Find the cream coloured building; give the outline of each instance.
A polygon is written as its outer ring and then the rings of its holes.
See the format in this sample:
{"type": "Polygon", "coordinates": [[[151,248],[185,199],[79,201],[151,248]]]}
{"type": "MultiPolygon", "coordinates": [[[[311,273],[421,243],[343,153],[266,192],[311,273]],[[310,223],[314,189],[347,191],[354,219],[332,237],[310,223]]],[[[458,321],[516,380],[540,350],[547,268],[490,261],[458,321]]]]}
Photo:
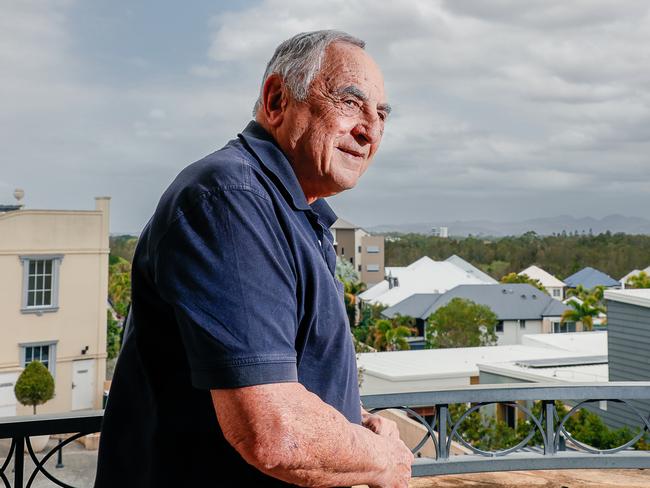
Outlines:
{"type": "Polygon", "coordinates": [[[31,413],[31,408],[17,404],[13,391],[16,379],[26,364],[35,360],[43,362],[55,378],[55,398],[38,408],[38,413],[48,413],[101,408],[106,366],[106,330],[109,242],[109,197],[97,197],[93,211],[24,209],[17,206],[0,206],[0,417],[31,413]]]}
{"type": "Polygon", "coordinates": [[[384,280],[384,236],[370,234],[363,229],[340,218],[330,227],[334,238],[334,248],[339,259],[349,261],[359,274],[361,281],[369,285],[374,285],[384,280]]]}

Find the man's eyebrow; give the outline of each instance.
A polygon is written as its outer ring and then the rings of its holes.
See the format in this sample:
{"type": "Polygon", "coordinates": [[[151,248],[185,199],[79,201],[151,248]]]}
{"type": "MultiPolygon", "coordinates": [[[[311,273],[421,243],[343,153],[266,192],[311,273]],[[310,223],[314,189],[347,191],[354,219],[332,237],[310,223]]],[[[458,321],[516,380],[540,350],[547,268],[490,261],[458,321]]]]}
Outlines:
{"type": "MultiPolygon", "coordinates": [[[[368,96],[360,89],[354,85],[350,85],[341,89],[336,92],[339,95],[351,95],[360,100],[364,102],[368,101],[368,96]]],[[[377,106],[378,110],[384,111],[387,115],[391,113],[392,107],[387,103],[382,103],[377,106]]]]}

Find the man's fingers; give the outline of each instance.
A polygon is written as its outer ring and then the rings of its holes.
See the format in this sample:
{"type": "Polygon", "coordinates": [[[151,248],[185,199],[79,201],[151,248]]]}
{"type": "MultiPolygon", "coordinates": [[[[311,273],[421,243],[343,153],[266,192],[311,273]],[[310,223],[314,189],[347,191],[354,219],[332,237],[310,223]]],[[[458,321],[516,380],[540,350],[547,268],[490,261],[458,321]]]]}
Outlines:
{"type": "Polygon", "coordinates": [[[377,415],[370,414],[363,417],[363,426],[376,433],[376,434],[391,438],[399,439],[399,431],[396,423],[393,421],[377,415]]]}

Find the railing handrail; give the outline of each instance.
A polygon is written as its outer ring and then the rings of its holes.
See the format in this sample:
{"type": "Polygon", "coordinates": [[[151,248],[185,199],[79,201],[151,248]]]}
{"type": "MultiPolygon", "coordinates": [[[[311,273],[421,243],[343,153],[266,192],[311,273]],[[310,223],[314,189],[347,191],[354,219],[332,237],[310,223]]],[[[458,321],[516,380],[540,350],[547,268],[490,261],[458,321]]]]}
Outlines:
{"type": "Polygon", "coordinates": [[[96,432],[100,431],[104,410],[85,410],[83,411],[77,411],[53,414],[28,415],[24,416],[6,417],[0,418],[0,439],[21,436],[46,435],[51,434],[85,432],[96,432]]]}
{"type": "Polygon", "coordinates": [[[481,385],[468,385],[457,387],[442,387],[432,391],[363,395],[361,399],[365,408],[384,408],[394,406],[422,407],[438,404],[448,404],[463,403],[549,400],[626,399],[624,400],[650,399],[650,382],[644,381],[637,382],[577,383],[566,384],[548,383],[512,383],[481,385]]]}

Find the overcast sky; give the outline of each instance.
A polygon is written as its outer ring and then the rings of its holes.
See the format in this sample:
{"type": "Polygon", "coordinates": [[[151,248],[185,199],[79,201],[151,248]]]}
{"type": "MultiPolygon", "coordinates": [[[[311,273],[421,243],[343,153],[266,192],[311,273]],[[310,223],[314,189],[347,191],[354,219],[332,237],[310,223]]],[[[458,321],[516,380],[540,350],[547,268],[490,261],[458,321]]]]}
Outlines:
{"type": "Polygon", "coordinates": [[[112,0],[0,0],[0,203],[11,203],[14,187],[24,188],[28,208],[93,208],[95,195],[112,196],[111,232],[139,232],[148,219],[165,187],[184,166],[221,147],[248,123],[265,64],[279,42],[300,31],[330,28],[345,30],[367,41],[367,49],[384,71],[387,94],[394,109],[374,164],[356,188],[329,200],[341,217],[362,225],[483,219],[506,221],[566,214],[599,217],[614,213],[647,217],[650,199],[650,15],[646,0],[473,0],[329,1],[279,0],[237,2],[144,0],[123,2],[112,0]]]}

